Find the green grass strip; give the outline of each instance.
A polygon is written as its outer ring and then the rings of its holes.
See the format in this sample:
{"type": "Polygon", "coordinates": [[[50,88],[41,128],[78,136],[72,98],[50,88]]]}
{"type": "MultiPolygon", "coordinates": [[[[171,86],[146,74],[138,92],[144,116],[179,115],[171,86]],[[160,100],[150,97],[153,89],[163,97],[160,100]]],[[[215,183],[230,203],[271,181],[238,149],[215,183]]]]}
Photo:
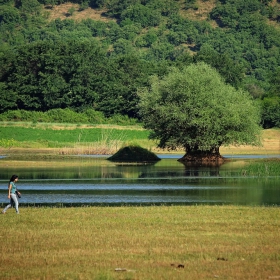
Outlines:
{"type": "Polygon", "coordinates": [[[147,139],[149,132],[145,130],[120,129],[110,128],[94,128],[80,129],[78,128],[69,130],[65,129],[61,130],[45,129],[32,128],[18,127],[0,127],[0,139],[7,139],[5,140],[14,139],[15,141],[24,142],[48,141],[55,142],[63,143],[92,142],[105,141],[118,140],[123,141],[141,139],[147,139]]]}

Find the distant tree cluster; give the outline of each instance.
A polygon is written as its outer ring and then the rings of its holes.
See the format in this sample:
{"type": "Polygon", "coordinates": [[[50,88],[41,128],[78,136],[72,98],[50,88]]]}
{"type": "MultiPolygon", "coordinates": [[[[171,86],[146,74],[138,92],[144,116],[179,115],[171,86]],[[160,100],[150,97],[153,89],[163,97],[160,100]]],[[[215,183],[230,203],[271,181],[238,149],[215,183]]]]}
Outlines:
{"type": "Polygon", "coordinates": [[[139,117],[137,105],[139,101],[137,89],[147,86],[150,75],[165,76],[173,66],[180,69],[190,64],[204,62],[215,68],[227,83],[236,88],[248,91],[262,107],[262,125],[267,128],[280,126],[280,91],[279,87],[280,61],[280,32],[278,27],[280,23],[280,2],[275,3],[269,0],[219,0],[211,11],[207,20],[194,21],[186,17],[181,11],[199,8],[199,1],[149,0],[74,0],[70,2],[80,5],[80,10],[88,8],[102,9],[108,21],[98,21],[90,19],[75,21],[69,16],[64,20],[58,19],[48,20],[48,10],[70,0],[1,0],[0,5],[0,113],[13,109],[20,109],[44,112],[56,108],[70,108],[78,112],[90,108],[101,112],[107,117],[119,114],[134,117],[139,117]],[[213,21],[219,27],[214,27],[213,21]]]}

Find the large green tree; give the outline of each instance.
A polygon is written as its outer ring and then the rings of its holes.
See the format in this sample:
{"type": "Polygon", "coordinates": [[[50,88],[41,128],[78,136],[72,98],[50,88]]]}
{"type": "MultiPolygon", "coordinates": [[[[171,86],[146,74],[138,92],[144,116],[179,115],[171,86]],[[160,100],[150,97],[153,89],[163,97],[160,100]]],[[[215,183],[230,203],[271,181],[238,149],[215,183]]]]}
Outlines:
{"type": "Polygon", "coordinates": [[[246,144],[259,145],[259,134],[260,130],[259,126],[260,116],[259,109],[247,92],[237,89],[225,83],[218,72],[205,63],[199,63],[197,64],[192,64],[182,69],[173,68],[168,74],[161,79],[155,75],[151,80],[150,87],[139,90],[140,101],[139,105],[140,109],[140,113],[144,123],[145,128],[152,130],[151,138],[159,141],[158,146],[162,148],[175,149],[182,146],[186,151],[186,155],[181,159],[182,161],[195,160],[205,160],[209,161],[222,159],[219,152],[220,146],[230,144],[239,145],[246,144]]]}

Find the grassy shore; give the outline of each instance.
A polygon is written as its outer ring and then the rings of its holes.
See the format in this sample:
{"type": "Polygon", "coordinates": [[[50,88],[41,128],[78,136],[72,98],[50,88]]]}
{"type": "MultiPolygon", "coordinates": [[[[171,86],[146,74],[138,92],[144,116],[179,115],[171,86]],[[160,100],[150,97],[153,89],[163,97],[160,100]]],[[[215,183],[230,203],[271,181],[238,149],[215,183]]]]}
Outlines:
{"type": "MultiPolygon", "coordinates": [[[[66,155],[89,154],[113,154],[118,151],[121,147],[129,145],[138,145],[151,151],[157,153],[167,153],[168,151],[157,148],[155,142],[148,139],[149,132],[138,125],[129,126],[109,125],[95,125],[69,124],[41,123],[11,122],[0,122],[0,154],[19,155],[17,154],[50,155],[66,155]]],[[[249,154],[280,154],[280,129],[265,129],[262,134],[262,146],[258,147],[250,146],[233,146],[221,147],[220,151],[222,155],[249,154]]],[[[183,149],[176,152],[183,154],[183,149]]]]}
{"type": "Polygon", "coordinates": [[[20,208],[20,215],[16,215],[13,209],[0,216],[0,245],[1,251],[0,264],[0,279],[216,279],[273,279],[280,278],[280,231],[279,208],[227,206],[164,206],[152,207],[97,207],[63,208],[20,208]]]}

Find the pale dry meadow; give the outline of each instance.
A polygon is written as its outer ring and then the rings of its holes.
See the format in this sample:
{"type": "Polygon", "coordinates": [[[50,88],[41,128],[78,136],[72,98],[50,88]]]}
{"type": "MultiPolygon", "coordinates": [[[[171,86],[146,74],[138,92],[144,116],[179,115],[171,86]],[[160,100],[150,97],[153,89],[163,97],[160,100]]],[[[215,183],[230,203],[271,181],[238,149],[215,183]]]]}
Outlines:
{"type": "Polygon", "coordinates": [[[1,251],[0,264],[0,279],[276,279],[280,278],[280,233],[279,208],[275,207],[213,206],[167,206],[127,207],[90,207],[68,208],[20,208],[21,214],[17,216],[11,208],[5,215],[0,215],[0,245],[1,251]]]}

